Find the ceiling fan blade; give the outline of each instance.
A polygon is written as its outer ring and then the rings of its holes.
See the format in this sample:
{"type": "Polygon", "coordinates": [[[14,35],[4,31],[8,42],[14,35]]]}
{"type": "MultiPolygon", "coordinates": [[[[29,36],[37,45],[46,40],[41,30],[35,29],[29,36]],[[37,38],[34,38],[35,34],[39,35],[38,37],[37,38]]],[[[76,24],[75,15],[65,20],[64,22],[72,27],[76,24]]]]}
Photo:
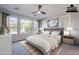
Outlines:
{"type": "Polygon", "coordinates": [[[46,14],[46,12],[41,11],[42,14],[46,14]]]}
{"type": "Polygon", "coordinates": [[[38,11],[34,12],[32,12],[32,14],[36,13],[41,14],[39,13],[44,14],[45,14],[47,13],[40,10],[42,7],[42,5],[38,5],[38,11]]]}

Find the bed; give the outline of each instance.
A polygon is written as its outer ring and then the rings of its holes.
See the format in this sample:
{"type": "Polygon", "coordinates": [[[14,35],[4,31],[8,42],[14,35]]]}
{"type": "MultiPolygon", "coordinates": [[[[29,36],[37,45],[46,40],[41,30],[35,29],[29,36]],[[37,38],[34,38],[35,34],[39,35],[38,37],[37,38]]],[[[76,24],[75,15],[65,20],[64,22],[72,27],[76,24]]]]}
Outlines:
{"type": "Polygon", "coordinates": [[[43,53],[43,54],[48,55],[51,53],[51,50],[57,48],[59,44],[63,41],[63,33],[62,28],[56,28],[48,29],[50,28],[45,28],[44,30],[45,32],[44,33],[36,34],[32,35],[27,38],[26,39],[27,42],[41,50],[43,53]]]}

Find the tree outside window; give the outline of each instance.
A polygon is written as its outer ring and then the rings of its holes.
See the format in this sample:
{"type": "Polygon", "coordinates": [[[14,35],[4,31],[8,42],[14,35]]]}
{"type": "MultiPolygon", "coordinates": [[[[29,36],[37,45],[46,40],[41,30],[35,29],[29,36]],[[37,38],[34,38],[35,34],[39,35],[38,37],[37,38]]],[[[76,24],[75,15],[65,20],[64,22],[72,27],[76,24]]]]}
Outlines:
{"type": "Polygon", "coordinates": [[[25,32],[28,33],[36,31],[35,30],[35,27],[37,30],[36,26],[37,28],[37,22],[29,20],[25,20],[21,19],[21,32],[25,32]]]}

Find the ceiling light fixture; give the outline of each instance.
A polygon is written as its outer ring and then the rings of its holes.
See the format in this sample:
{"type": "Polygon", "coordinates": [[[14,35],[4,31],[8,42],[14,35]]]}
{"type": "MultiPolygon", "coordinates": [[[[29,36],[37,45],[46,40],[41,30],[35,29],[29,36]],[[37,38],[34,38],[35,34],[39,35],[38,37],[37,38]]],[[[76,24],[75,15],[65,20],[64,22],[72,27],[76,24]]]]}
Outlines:
{"type": "Polygon", "coordinates": [[[75,5],[71,4],[68,8],[67,6],[67,11],[65,12],[78,12],[77,9],[78,8],[73,6],[75,5]]]}
{"type": "Polygon", "coordinates": [[[45,15],[47,13],[43,11],[41,11],[42,5],[38,5],[38,10],[31,13],[34,14],[36,13],[45,15]]]}
{"type": "Polygon", "coordinates": [[[36,12],[39,14],[42,12],[40,11],[36,12]]]}

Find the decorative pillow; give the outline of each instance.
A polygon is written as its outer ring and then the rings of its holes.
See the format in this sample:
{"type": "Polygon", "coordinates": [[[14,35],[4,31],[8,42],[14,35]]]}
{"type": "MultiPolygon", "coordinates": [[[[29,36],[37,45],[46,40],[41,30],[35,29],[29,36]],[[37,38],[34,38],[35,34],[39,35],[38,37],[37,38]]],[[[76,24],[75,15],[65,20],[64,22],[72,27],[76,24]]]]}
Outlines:
{"type": "Polygon", "coordinates": [[[50,34],[50,31],[44,31],[43,34],[50,34]]]}
{"type": "Polygon", "coordinates": [[[55,35],[60,35],[60,31],[54,31],[50,34],[55,35]]]}

